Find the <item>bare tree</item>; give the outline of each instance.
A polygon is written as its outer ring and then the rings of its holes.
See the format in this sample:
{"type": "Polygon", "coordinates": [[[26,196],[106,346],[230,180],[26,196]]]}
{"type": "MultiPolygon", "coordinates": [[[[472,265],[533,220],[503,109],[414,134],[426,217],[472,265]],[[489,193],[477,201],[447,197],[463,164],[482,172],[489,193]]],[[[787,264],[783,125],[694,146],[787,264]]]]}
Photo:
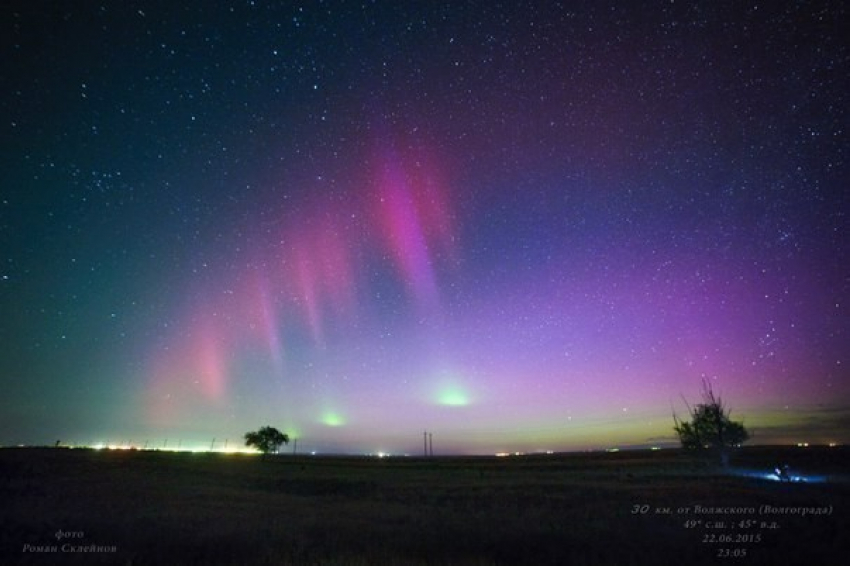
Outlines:
{"type": "Polygon", "coordinates": [[[750,437],[742,422],[731,421],[730,416],[731,412],[724,405],[720,397],[713,392],[710,384],[707,380],[703,380],[702,402],[692,407],[685,401],[690,417],[690,421],[682,421],[673,411],[674,427],[683,448],[697,450],[712,449],[720,453],[721,461],[724,466],[728,464],[728,448],[739,446],[750,437]]]}

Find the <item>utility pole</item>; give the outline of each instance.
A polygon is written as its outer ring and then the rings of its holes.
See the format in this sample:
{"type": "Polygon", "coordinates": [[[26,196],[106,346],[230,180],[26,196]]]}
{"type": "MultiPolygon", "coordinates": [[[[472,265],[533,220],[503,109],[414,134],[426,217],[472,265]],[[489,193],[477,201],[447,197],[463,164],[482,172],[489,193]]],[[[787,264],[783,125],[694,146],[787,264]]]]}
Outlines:
{"type": "Polygon", "coordinates": [[[426,430],[423,434],[424,454],[426,458],[428,455],[428,449],[427,438],[428,434],[426,430]]]}
{"type": "Polygon", "coordinates": [[[212,440],[210,447],[210,452],[212,452],[214,448],[215,442],[216,441],[215,436],[212,440]]]}
{"type": "Polygon", "coordinates": [[[297,438],[294,438],[293,441],[293,455],[294,457],[297,453],[297,438]]]}
{"type": "Polygon", "coordinates": [[[433,449],[432,434],[430,433],[428,434],[429,440],[429,454],[432,458],[433,456],[433,449]]]}
{"type": "Polygon", "coordinates": [[[224,445],[224,449],[225,451],[227,450],[228,440],[230,439],[226,439],[224,445]]]}

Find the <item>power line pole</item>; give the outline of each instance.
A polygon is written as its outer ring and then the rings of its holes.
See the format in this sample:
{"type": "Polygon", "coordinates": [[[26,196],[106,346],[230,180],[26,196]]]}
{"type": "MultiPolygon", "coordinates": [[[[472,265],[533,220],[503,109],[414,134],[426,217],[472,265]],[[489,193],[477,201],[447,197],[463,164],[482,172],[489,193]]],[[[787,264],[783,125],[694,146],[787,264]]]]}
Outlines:
{"type": "Polygon", "coordinates": [[[210,452],[212,452],[214,448],[215,442],[216,441],[215,436],[212,440],[210,447],[210,452]]]}
{"type": "Polygon", "coordinates": [[[294,457],[297,453],[297,438],[294,438],[293,441],[293,455],[294,457]]]}
{"type": "Polygon", "coordinates": [[[430,433],[428,434],[429,440],[429,454],[432,458],[433,456],[433,449],[432,434],[430,433]]]}
{"type": "Polygon", "coordinates": [[[426,430],[423,434],[424,455],[426,457],[428,456],[428,452],[427,437],[428,434],[426,430]]]}

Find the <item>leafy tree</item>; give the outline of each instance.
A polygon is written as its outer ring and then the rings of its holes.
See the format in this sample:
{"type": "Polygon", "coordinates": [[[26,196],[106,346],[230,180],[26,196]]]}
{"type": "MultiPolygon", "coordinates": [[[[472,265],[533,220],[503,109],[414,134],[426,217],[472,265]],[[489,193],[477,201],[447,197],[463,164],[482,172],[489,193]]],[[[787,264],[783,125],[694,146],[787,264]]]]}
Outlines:
{"type": "Polygon", "coordinates": [[[275,428],[270,426],[265,426],[256,431],[249,432],[244,435],[246,446],[255,447],[265,455],[269,453],[276,453],[281,445],[288,444],[289,438],[287,434],[281,432],[275,428]]]}
{"type": "Polygon", "coordinates": [[[720,452],[721,460],[725,466],[728,462],[728,448],[738,446],[747,440],[750,435],[741,422],[731,421],[730,412],[724,405],[720,397],[714,393],[708,381],[703,381],[703,402],[692,407],[686,403],[691,419],[687,421],[680,420],[674,411],[674,427],[683,448],[699,450],[706,449],[713,449],[720,452]]]}

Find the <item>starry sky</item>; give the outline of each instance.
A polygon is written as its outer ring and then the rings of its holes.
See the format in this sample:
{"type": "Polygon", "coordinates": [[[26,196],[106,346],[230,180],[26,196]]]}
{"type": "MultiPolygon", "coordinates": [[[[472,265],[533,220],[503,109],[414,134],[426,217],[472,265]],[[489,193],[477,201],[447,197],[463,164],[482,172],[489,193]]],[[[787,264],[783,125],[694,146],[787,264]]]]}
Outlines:
{"type": "Polygon", "coordinates": [[[299,451],[421,453],[424,430],[433,433],[434,453],[559,450],[675,444],[670,411],[685,412],[707,379],[759,443],[850,442],[848,195],[848,7],[842,1],[579,1],[575,2],[407,1],[48,2],[5,1],[0,9],[0,140],[0,444],[54,443],[236,444],[246,431],[270,424],[299,439],[299,451]]]}

